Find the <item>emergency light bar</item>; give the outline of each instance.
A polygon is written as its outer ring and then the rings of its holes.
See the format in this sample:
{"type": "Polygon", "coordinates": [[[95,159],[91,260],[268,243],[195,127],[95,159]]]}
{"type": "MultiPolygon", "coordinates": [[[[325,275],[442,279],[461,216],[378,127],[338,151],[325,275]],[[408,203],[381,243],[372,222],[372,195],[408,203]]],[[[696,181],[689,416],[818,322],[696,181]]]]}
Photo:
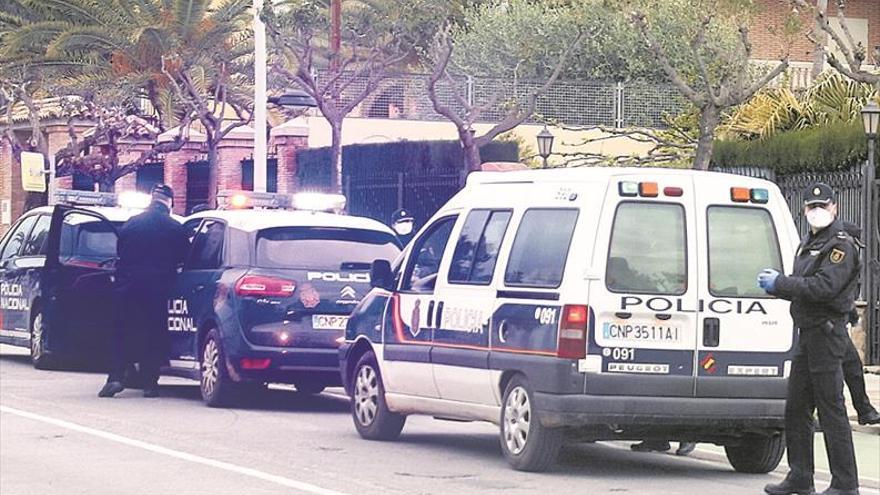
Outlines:
{"type": "Polygon", "coordinates": [[[257,208],[268,209],[285,209],[291,207],[291,199],[290,195],[284,194],[247,191],[239,191],[223,190],[218,193],[217,198],[217,202],[220,209],[253,209],[257,208]]]}
{"type": "MultiPolygon", "coordinates": [[[[650,198],[659,197],[661,190],[657,182],[631,182],[623,181],[618,183],[618,192],[621,197],[645,197],[650,198]]],[[[662,190],[663,195],[669,197],[679,197],[683,196],[683,189],[679,187],[664,187],[662,190]]]]}
{"type": "Polygon", "coordinates": [[[345,195],[311,192],[302,192],[293,195],[293,207],[298,210],[319,211],[340,212],[344,210],[347,201],[345,195]]]}
{"type": "Polygon", "coordinates": [[[111,207],[117,205],[117,199],[115,194],[107,192],[83,191],[75,190],[59,189],[55,191],[54,198],[55,203],[59,204],[85,206],[104,206],[111,207]]]}
{"type": "Polygon", "coordinates": [[[769,202],[769,192],[767,189],[757,188],[752,189],[740,187],[733,187],[730,189],[731,199],[734,202],[749,202],[761,204],[765,204],[769,202]]]}
{"type": "Polygon", "coordinates": [[[126,191],[119,193],[117,199],[118,207],[136,209],[146,209],[152,201],[151,195],[149,194],[133,191],[126,191]]]}

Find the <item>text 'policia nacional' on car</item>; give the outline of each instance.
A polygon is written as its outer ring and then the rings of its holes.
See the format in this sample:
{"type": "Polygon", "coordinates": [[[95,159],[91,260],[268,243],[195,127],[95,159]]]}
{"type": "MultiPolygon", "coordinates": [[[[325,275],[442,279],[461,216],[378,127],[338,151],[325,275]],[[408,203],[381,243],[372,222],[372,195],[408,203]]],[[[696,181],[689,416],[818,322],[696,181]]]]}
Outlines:
{"type": "Polygon", "coordinates": [[[768,296],[755,285],[755,275],[767,266],[789,273],[798,237],[791,215],[776,185],[766,181],[724,174],[683,170],[597,168],[472,173],[465,187],[424,226],[393,265],[378,260],[372,267],[372,290],[350,316],[340,357],[346,391],[352,398],[353,423],[363,438],[391,440],[400,435],[407,414],[424,414],[443,419],[489,421],[499,425],[503,455],[516,470],[543,470],[553,463],[564,440],[671,440],[722,444],[734,469],[744,472],[771,472],[783,453],[784,406],[794,333],[786,302],[768,296]]]}
{"type": "Polygon", "coordinates": [[[218,200],[225,209],[202,211],[187,218],[183,224],[193,233],[191,250],[168,303],[168,327],[171,343],[170,365],[165,373],[200,379],[203,400],[211,406],[228,404],[247,388],[262,388],[267,382],[293,384],[302,393],[320,393],[325,387],[340,385],[338,349],[350,311],[370,289],[369,271],[373,260],[394,260],[401,250],[393,230],[375,220],[317,210],[342,210],[344,196],[302,193],[291,196],[266,193],[222,193],[218,200]]]}
{"type": "Polygon", "coordinates": [[[58,190],[54,198],[55,206],[40,207],[27,212],[15,223],[0,242],[0,342],[30,348],[32,362],[38,369],[73,362],[95,364],[103,363],[108,356],[113,312],[110,300],[116,254],[117,228],[149,204],[149,195],[132,192],[118,194],[67,190],[58,190]]]}

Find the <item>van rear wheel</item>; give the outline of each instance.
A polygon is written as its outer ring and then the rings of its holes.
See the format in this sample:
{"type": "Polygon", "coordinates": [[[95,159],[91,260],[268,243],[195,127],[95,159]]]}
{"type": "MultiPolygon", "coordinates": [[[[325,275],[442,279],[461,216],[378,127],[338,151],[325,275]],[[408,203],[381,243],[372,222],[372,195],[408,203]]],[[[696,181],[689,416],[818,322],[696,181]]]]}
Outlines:
{"type": "Polygon", "coordinates": [[[562,443],[562,436],[559,430],[547,428],[541,425],[539,413],[535,409],[534,394],[527,379],[521,375],[516,375],[510,381],[505,390],[501,412],[500,441],[503,454],[510,465],[516,470],[538,472],[548,469],[557,459],[562,443]]]}
{"type": "Polygon", "coordinates": [[[395,413],[389,410],[385,401],[385,389],[374,352],[368,351],[357,362],[351,380],[353,386],[352,403],[352,415],[356,429],[363,438],[371,440],[394,440],[398,438],[406,421],[406,416],[395,413]]]}
{"type": "Polygon", "coordinates": [[[784,433],[771,436],[747,435],[742,438],[741,442],[735,445],[726,445],[725,450],[728,460],[737,472],[759,474],[763,474],[773,471],[781,461],[785,448],[784,433]]]}

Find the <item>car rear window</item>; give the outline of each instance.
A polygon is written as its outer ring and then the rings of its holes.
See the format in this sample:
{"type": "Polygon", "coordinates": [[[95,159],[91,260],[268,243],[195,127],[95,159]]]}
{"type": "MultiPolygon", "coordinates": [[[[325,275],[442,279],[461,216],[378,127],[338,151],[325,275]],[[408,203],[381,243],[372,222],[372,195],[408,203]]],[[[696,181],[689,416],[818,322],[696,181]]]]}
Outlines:
{"type": "Polygon", "coordinates": [[[365,269],[375,260],[380,259],[391,262],[396,258],[400,250],[393,235],[376,231],[360,229],[312,227],[281,227],[258,231],[256,243],[256,266],[266,268],[339,268],[342,263],[362,264],[365,269]]]}
{"type": "Polygon", "coordinates": [[[712,295],[722,297],[771,297],[755,284],[756,274],[765,268],[772,268],[782,272],[782,263],[776,231],[769,211],[759,208],[713,206],[708,209],[709,275],[709,290],[712,295]]]}

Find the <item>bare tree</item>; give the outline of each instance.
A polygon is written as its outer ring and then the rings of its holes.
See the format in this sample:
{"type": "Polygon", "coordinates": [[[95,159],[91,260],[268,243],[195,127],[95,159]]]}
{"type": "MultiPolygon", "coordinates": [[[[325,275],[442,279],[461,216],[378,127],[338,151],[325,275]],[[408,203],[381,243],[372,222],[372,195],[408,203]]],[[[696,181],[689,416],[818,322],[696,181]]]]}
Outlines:
{"type": "Polygon", "coordinates": [[[789,64],[787,51],[781,57],[780,63],[762,76],[754,78],[748,66],[752,51],[747,23],[738,26],[739,46],[733,50],[712,47],[707,42],[707,31],[715,18],[711,13],[703,18],[688,47],[693,55],[697,71],[690,79],[679,69],[673,66],[670,56],[655,36],[645,14],[637,10],[631,14],[631,18],[655,60],[672,83],[699,112],[698,128],[699,132],[693,169],[708,169],[711,160],[715,131],[720,122],[724,111],[744,102],[786,70],[789,64]]]}
{"type": "Polygon", "coordinates": [[[436,112],[450,120],[455,126],[464,151],[465,164],[468,171],[479,170],[481,163],[480,148],[486,145],[498,136],[518,126],[534,115],[539,98],[546,93],[558,79],[574,49],[585,36],[579,32],[559,57],[551,73],[541,85],[528,92],[525,96],[518,99],[515,95],[502,102],[506,94],[501,88],[483,102],[470,101],[458,89],[449,68],[454,48],[454,41],[449,29],[444,29],[438,34],[433,53],[433,67],[428,80],[428,96],[436,112]],[[478,136],[473,131],[473,124],[481,119],[483,113],[495,108],[501,103],[506,110],[503,118],[482,135],[478,136]],[[440,99],[440,92],[443,87],[451,92],[459,109],[451,108],[440,99]],[[441,82],[446,83],[441,89],[441,82]]]}
{"type": "MultiPolygon", "coordinates": [[[[827,11],[827,0],[821,0],[817,6],[810,5],[806,0],[791,0],[796,7],[802,9],[813,12],[819,33],[811,33],[810,37],[815,44],[818,57],[824,57],[832,67],[845,76],[857,82],[869,84],[880,87],[880,72],[867,70],[863,66],[868,57],[867,49],[861,42],[857,42],[849,28],[846,16],[846,0],[837,0],[837,18],[841,33],[832,28],[827,11]],[[828,51],[824,41],[829,36],[837,46],[844,60],[840,61],[835,54],[828,51]]],[[[875,46],[871,55],[875,64],[880,62],[880,46],[875,46]]]]}
{"type": "MultiPolygon", "coordinates": [[[[0,79],[0,107],[5,110],[5,121],[2,131],[2,138],[9,143],[14,161],[20,163],[22,151],[36,151],[48,157],[48,144],[43,134],[43,129],[39,113],[38,103],[34,99],[33,95],[37,90],[38,84],[37,80],[19,73],[19,77],[12,79],[4,78],[0,79]],[[27,112],[31,136],[27,142],[22,142],[14,132],[15,122],[15,110],[19,106],[25,108],[27,112]]],[[[26,196],[24,206],[26,210],[39,206],[47,204],[46,195],[42,193],[28,192],[26,196]]]]}
{"type": "MultiPolygon", "coordinates": [[[[342,192],[342,123],[353,110],[378,89],[383,82],[394,75],[399,67],[413,54],[413,46],[406,26],[386,19],[382,22],[364,22],[363,18],[351,23],[357,25],[357,30],[348,25],[341,34],[345,45],[341,49],[332,47],[329,54],[326,48],[324,19],[312,11],[302,15],[289,14],[286,18],[272,10],[268,1],[263,16],[268,35],[273,42],[274,57],[270,70],[282,79],[283,84],[299,86],[314,99],[319,110],[331,128],[331,144],[332,190],[342,192]],[[319,67],[324,70],[321,77],[317,77],[319,67]]],[[[420,2],[402,2],[412,9],[419,8],[420,2]]],[[[363,16],[374,16],[376,12],[368,11],[363,16]]]]}

